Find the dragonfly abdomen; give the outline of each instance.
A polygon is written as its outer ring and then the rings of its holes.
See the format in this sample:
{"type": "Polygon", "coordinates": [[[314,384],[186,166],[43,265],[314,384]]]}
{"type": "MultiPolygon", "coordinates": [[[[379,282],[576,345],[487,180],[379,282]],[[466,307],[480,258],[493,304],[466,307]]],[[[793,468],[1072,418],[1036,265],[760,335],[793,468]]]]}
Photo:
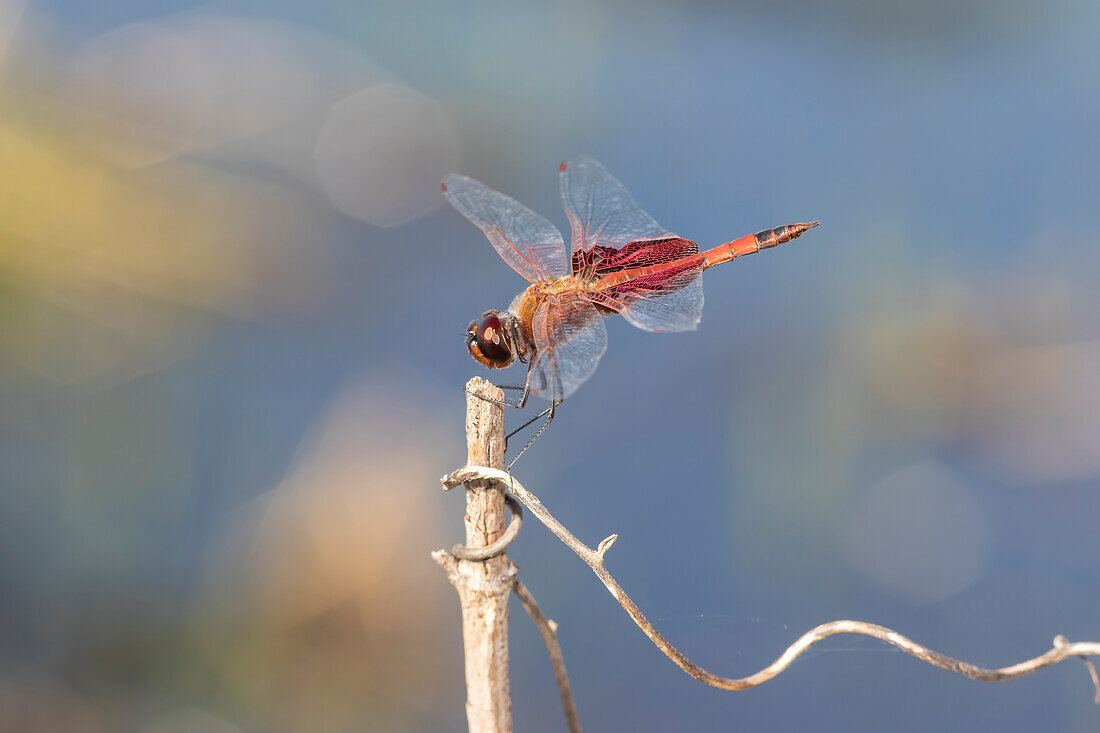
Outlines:
{"type": "Polygon", "coordinates": [[[815,221],[810,223],[797,223],[761,231],[715,247],[702,253],[705,259],[705,269],[717,264],[727,262],[738,257],[774,247],[787,242],[800,236],[807,231],[817,226],[819,222],[815,221]]]}

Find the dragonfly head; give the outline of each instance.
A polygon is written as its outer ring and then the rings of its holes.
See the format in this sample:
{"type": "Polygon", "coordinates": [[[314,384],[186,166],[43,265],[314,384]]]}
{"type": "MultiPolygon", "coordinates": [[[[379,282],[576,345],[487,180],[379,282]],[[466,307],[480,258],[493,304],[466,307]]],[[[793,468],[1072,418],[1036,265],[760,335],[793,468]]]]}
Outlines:
{"type": "Polygon", "coordinates": [[[513,344],[504,320],[507,316],[498,311],[486,311],[480,320],[471,321],[466,332],[466,345],[473,358],[488,368],[505,368],[513,362],[516,356],[513,344]]]}

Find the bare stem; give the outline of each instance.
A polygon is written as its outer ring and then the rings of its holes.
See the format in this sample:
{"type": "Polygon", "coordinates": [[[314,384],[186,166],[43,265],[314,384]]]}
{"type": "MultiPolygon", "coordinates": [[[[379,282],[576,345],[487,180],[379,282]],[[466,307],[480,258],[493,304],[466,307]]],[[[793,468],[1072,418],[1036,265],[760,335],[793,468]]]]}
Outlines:
{"type": "Polygon", "coordinates": [[[562,705],[570,733],[581,733],[580,721],[572,695],[561,649],[557,637],[557,624],[543,613],[531,593],[517,577],[513,579],[513,589],[535,624],[546,645],[559,691],[562,705]]]}
{"type": "Polygon", "coordinates": [[[738,691],[754,688],[778,675],[810,647],[829,636],[844,633],[859,634],[880,639],[925,662],[979,681],[993,682],[1014,679],[1056,664],[1069,657],[1080,657],[1085,661],[1096,690],[1096,702],[1100,705],[1100,682],[1089,656],[1100,656],[1100,642],[1071,642],[1060,636],[1055,638],[1051,649],[1040,656],[1003,668],[987,669],[952,658],[927,648],[888,628],[874,624],[847,620],[832,621],[813,628],[799,638],[771,664],[753,675],[742,678],[727,678],[716,675],[696,665],[666,639],[648,620],[606,569],[603,558],[618,536],[613,534],[606,538],[593,550],[581,542],[550,513],[536,496],[526,489],[509,474],[501,470],[468,465],[443,478],[444,487],[449,487],[475,478],[496,480],[502,484],[552,532],[587,564],[637,625],[661,651],[689,675],[704,684],[721,689],[738,691]]]}
{"type": "MultiPolygon", "coordinates": [[[[466,488],[466,544],[458,558],[442,549],[431,554],[447,573],[459,596],[462,611],[468,722],[470,733],[509,733],[512,729],[508,658],[508,599],[517,568],[509,562],[499,542],[506,533],[505,496],[502,483],[471,478],[466,488]],[[489,547],[495,552],[491,556],[477,551],[489,547]]],[[[498,388],[478,377],[467,383],[466,427],[469,463],[502,468],[504,464],[505,437],[501,407],[477,396],[501,400],[504,394],[498,388]]],[[[520,528],[517,520],[512,535],[520,528]]]]}

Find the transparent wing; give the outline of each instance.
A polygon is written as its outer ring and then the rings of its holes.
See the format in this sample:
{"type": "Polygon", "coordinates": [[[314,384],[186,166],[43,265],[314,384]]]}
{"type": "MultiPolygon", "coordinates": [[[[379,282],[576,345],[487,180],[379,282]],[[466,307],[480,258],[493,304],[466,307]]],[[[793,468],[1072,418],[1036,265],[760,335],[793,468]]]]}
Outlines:
{"type": "Polygon", "coordinates": [[[704,300],[702,282],[703,261],[700,256],[674,271],[641,277],[601,291],[590,292],[586,295],[593,302],[618,312],[629,322],[640,329],[657,332],[695,330],[701,319],[704,300]]]}
{"type": "Polygon", "coordinates": [[[672,238],[677,236],[666,230],[638,206],[626,188],[607,171],[600,163],[588,156],[580,155],[571,158],[562,164],[559,175],[559,185],[564,207],[572,229],[571,252],[587,250],[596,245],[617,248],[634,240],[672,238]]]}
{"type": "Polygon", "coordinates": [[[570,258],[561,233],[547,220],[513,199],[471,178],[456,174],[450,174],[443,178],[443,195],[454,208],[483,231],[496,250],[510,266],[529,281],[552,279],[570,274],[570,258]]]}
{"type": "Polygon", "coordinates": [[[528,383],[534,393],[548,400],[559,401],[569,396],[593,374],[607,346],[606,330],[601,313],[580,294],[571,292],[549,297],[534,314],[532,329],[537,352],[529,368],[528,383]]]}

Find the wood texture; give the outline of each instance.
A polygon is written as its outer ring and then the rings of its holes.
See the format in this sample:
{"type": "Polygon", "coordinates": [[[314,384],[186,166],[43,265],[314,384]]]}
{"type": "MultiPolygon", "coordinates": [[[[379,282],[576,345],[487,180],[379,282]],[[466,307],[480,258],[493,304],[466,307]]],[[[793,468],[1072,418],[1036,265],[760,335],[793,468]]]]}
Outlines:
{"type": "MultiPolygon", "coordinates": [[[[471,733],[504,733],[512,730],[508,656],[508,599],[517,569],[503,554],[483,560],[458,560],[448,553],[439,551],[432,555],[447,572],[459,595],[462,610],[467,692],[467,719],[471,733]]],[[[467,465],[500,469],[504,468],[505,438],[502,408],[479,398],[477,394],[503,400],[503,391],[478,377],[467,382],[467,403],[466,426],[468,450],[467,465]]],[[[508,517],[502,484],[489,480],[473,480],[466,485],[465,546],[471,549],[484,547],[499,539],[506,529],[508,517]]]]}

